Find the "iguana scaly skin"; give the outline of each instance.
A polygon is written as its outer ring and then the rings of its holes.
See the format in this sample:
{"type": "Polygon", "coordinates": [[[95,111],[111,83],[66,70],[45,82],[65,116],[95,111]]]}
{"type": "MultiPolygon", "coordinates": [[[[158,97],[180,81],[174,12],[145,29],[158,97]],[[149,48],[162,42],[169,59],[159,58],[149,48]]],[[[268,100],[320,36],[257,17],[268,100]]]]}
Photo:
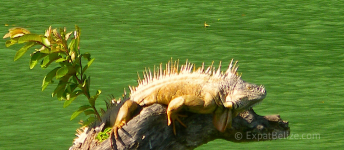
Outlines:
{"type": "Polygon", "coordinates": [[[118,129],[122,128],[132,117],[133,112],[140,106],[147,106],[156,103],[167,105],[167,109],[168,125],[173,125],[173,132],[176,134],[174,123],[176,121],[185,126],[179,118],[178,112],[183,111],[187,111],[195,113],[207,114],[212,113],[213,115],[213,123],[216,129],[223,132],[228,128],[231,127],[232,119],[240,112],[251,107],[264,99],[266,95],[265,89],[261,84],[260,86],[243,81],[237,72],[238,67],[236,66],[237,62],[233,63],[233,59],[230,63],[228,68],[225,72],[221,72],[221,61],[217,71],[213,65],[205,69],[204,64],[195,71],[194,65],[187,62],[178,69],[178,61],[172,62],[172,60],[166,64],[165,70],[162,69],[162,65],[152,73],[149,69],[144,72],[144,77],[141,81],[139,77],[137,87],[130,87],[130,99],[125,102],[121,107],[119,111],[111,133],[118,140],[118,129]]]}

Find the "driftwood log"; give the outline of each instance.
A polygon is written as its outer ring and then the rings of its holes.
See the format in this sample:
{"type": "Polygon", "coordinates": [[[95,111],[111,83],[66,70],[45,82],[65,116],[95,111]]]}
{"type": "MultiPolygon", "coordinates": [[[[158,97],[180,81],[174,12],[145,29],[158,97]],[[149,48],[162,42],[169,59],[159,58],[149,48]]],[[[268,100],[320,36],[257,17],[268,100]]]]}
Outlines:
{"type": "Polygon", "coordinates": [[[114,145],[112,148],[110,142],[113,139],[108,139],[101,143],[97,142],[94,138],[103,127],[104,126],[90,129],[87,134],[87,137],[81,145],[73,145],[70,149],[110,150],[113,149],[140,149],[144,150],[153,149],[193,149],[212,140],[219,139],[235,142],[248,142],[270,140],[281,139],[289,136],[290,130],[288,122],[281,119],[279,115],[261,116],[257,115],[252,109],[241,113],[233,119],[232,127],[228,129],[223,133],[216,130],[212,122],[212,114],[197,114],[185,112],[187,117],[181,119],[184,124],[188,127],[186,128],[176,122],[176,127],[177,135],[173,134],[172,126],[167,126],[166,106],[155,104],[148,107],[143,108],[140,113],[131,120],[128,123],[124,128],[119,130],[119,134],[121,141],[114,140],[114,145]]]}

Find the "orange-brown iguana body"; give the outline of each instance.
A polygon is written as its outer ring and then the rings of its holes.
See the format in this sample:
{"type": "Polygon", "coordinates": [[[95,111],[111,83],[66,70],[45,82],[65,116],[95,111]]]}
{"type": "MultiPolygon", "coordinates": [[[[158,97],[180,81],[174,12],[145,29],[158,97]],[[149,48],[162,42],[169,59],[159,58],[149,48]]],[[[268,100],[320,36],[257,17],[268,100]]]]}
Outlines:
{"type": "Polygon", "coordinates": [[[173,125],[173,132],[176,134],[174,123],[175,120],[185,126],[178,117],[178,112],[183,111],[187,111],[195,113],[207,114],[212,113],[214,114],[213,123],[216,129],[222,132],[231,126],[232,120],[238,113],[253,106],[265,98],[266,94],[265,88],[261,85],[259,86],[245,82],[241,78],[237,73],[236,62],[234,65],[232,60],[226,72],[221,72],[221,62],[217,71],[212,65],[205,70],[204,65],[196,70],[193,70],[193,64],[187,63],[181,66],[180,71],[178,68],[178,62],[168,62],[164,71],[161,65],[157,71],[154,70],[152,75],[150,69],[144,73],[144,79],[138,79],[139,86],[135,87],[130,87],[130,99],[125,102],[121,107],[117,115],[117,117],[111,133],[118,140],[118,129],[122,128],[132,117],[133,112],[140,106],[147,106],[156,103],[167,105],[167,109],[168,125],[173,125]]]}

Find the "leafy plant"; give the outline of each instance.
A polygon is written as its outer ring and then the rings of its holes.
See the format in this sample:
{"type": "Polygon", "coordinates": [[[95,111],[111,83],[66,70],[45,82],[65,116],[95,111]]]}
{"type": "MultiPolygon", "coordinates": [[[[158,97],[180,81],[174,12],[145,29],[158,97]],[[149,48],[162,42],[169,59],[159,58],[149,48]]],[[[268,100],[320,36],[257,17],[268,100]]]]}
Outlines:
{"type": "Polygon", "coordinates": [[[95,138],[96,139],[100,142],[101,142],[109,138],[112,127],[108,127],[103,130],[105,131],[100,131],[95,138]]]}
{"type": "Polygon", "coordinates": [[[71,121],[84,111],[85,115],[91,115],[82,125],[87,125],[97,119],[101,121],[100,116],[95,106],[95,101],[101,93],[100,89],[96,91],[95,95],[90,95],[90,87],[91,79],[85,73],[94,61],[90,53],[81,53],[79,48],[80,40],[80,30],[78,26],[75,26],[75,31],[67,32],[65,28],[57,30],[58,29],[52,29],[50,26],[44,35],[30,33],[27,29],[21,28],[15,28],[9,29],[9,32],[2,38],[11,38],[4,44],[8,47],[17,44],[25,43],[25,45],[17,51],[14,57],[14,61],[18,60],[21,57],[31,48],[34,46],[41,46],[41,48],[37,49],[31,54],[30,65],[30,69],[33,69],[38,63],[40,61],[40,67],[43,69],[48,68],[52,62],[59,63],[59,66],[53,69],[44,77],[42,85],[42,91],[45,90],[48,85],[54,82],[55,78],[58,82],[58,83],[55,89],[52,93],[52,97],[57,97],[58,100],[64,101],[63,107],[67,107],[80,95],[84,95],[87,97],[89,104],[87,105],[80,106],[78,110],[73,113],[70,119],[71,121]],[[83,60],[87,61],[86,65],[81,64],[83,60]]]}

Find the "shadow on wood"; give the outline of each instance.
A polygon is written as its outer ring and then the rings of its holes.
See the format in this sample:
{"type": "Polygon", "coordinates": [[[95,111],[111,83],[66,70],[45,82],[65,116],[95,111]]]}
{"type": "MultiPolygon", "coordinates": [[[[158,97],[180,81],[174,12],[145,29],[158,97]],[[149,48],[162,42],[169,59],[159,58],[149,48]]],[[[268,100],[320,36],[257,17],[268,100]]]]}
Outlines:
{"type": "MultiPolygon", "coordinates": [[[[270,140],[281,139],[289,136],[290,130],[288,122],[281,119],[279,115],[261,116],[257,115],[252,109],[241,113],[233,119],[232,128],[228,129],[223,133],[216,130],[212,122],[212,114],[203,114],[185,113],[188,117],[181,119],[187,125],[187,129],[177,122],[176,123],[177,136],[173,134],[172,126],[167,126],[166,106],[155,104],[148,107],[143,108],[141,112],[131,120],[128,123],[124,128],[119,130],[119,135],[125,145],[119,142],[114,140],[114,145],[113,149],[164,149],[193,149],[203,144],[216,139],[223,139],[234,142],[248,142],[270,140]]],[[[101,143],[97,142],[94,138],[97,133],[93,127],[87,134],[87,137],[85,141],[82,145],[74,145],[69,149],[111,150],[110,143],[112,139],[108,139],[101,143]]]]}

